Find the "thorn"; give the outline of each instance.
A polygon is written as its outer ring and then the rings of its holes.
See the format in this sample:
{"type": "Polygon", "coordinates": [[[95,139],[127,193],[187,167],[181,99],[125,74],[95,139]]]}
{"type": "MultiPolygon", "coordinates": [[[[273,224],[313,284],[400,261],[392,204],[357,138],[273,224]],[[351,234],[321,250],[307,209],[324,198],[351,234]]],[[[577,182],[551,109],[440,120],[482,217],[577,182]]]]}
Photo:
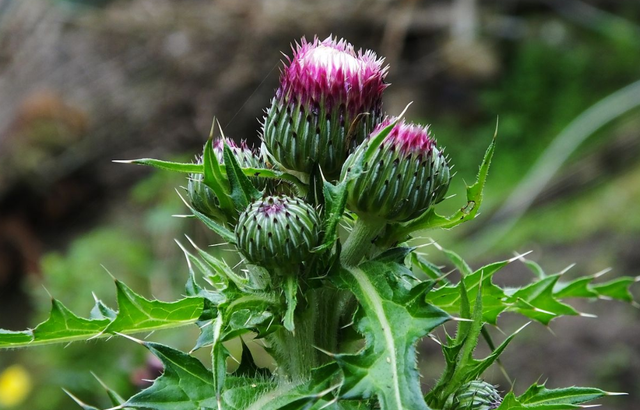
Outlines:
{"type": "Polygon", "coordinates": [[[315,348],[315,349],[328,356],[333,358],[335,355],[334,353],[330,352],[319,347],[314,345],[311,346],[315,348]]]}
{"type": "Polygon", "coordinates": [[[576,265],[576,263],[572,263],[574,264],[571,264],[565,268],[561,271],[560,270],[559,275],[562,275],[568,271],[576,265]]]}
{"type": "Polygon", "coordinates": [[[137,161],[135,160],[112,160],[113,163],[129,164],[133,164],[137,161]]]}
{"type": "Polygon", "coordinates": [[[193,218],[193,215],[183,214],[172,214],[171,217],[185,219],[189,218],[193,218]]]}
{"type": "Polygon", "coordinates": [[[451,319],[455,321],[464,322],[473,322],[473,320],[464,318],[456,317],[452,316],[451,319]]]}
{"type": "Polygon", "coordinates": [[[442,343],[432,334],[430,333],[426,336],[428,336],[428,338],[435,342],[439,345],[442,346],[442,343]]]}
{"type": "Polygon", "coordinates": [[[214,130],[215,130],[216,117],[215,116],[212,118],[212,122],[209,135],[209,139],[213,139],[214,130]]]}
{"type": "Polygon", "coordinates": [[[605,395],[610,396],[624,396],[629,394],[626,392],[605,392],[605,395]]]}
{"type": "Polygon", "coordinates": [[[413,101],[412,101],[408,103],[404,109],[397,117],[399,119],[401,119],[405,114],[409,107],[412,105],[413,101]]]}
{"type": "Polygon", "coordinates": [[[608,267],[594,274],[593,277],[595,279],[600,277],[613,270],[612,269],[611,267],[608,267]]]}
{"type": "Polygon", "coordinates": [[[42,286],[44,290],[48,295],[52,302],[53,302],[54,298],[53,297],[46,287],[45,286],[43,283],[42,286]]]}
{"type": "Polygon", "coordinates": [[[116,335],[123,337],[132,341],[138,344],[145,346],[146,344],[144,341],[140,340],[128,335],[119,332],[115,332],[116,335]]]}
{"type": "Polygon", "coordinates": [[[587,318],[597,318],[598,316],[596,315],[587,313],[579,312],[579,316],[587,318]]]}
{"type": "Polygon", "coordinates": [[[510,263],[517,260],[522,260],[520,261],[524,262],[526,261],[525,257],[533,252],[533,250],[531,250],[521,254],[515,253],[514,254],[515,256],[507,261],[510,263]]]}
{"type": "Polygon", "coordinates": [[[245,260],[247,259],[243,258],[231,269],[235,269],[236,268],[243,263],[247,261],[245,260]]]}
{"type": "Polygon", "coordinates": [[[529,321],[514,332],[513,335],[515,335],[522,331],[522,330],[528,326],[533,322],[529,321]]]}
{"type": "Polygon", "coordinates": [[[102,264],[100,265],[104,270],[112,279],[112,280],[117,281],[117,280],[113,274],[107,269],[105,265],[102,264]]]}
{"type": "Polygon", "coordinates": [[[90,373],[99,383],[105,390],[110,390],[106,384],[92,371],[90,371],[90,373]]]}

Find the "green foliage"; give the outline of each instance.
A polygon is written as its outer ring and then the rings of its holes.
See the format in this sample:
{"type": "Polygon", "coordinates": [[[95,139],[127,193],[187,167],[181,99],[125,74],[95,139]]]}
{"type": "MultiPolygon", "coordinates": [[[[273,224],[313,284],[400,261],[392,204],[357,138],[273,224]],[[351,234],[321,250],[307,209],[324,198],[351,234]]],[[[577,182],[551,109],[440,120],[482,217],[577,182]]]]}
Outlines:
{"type": "Polygon", "coordinates": [[[203,310],[203,298],[184,298],[174,302],[163,302],[156,300],[148,300],[132,291],[123,283],[116,280],[117,297],[119,310],[115,316],[110,313],[113,312],[97,299],[92,318],[82,318],[74,314],[60,302],[53,299],[49,318],[31,330],[16,332],[3,331],[0,335],[0,348],[8,348],[26,346],[32,346],[55,343],[63,343],[100,337],[108,337],[118,333],[126,334],[165,329],[182,326],[193,323],[199,318],[203,310]]]}
{"type": "MultiPolygon", "coordinates": [[[[598,298],[634,302],[629,288],[637,279],[626,277],[600,283],[596,275],[564,281],[561,273],[548,275],[538,265],[519,256],[473,270],[459,254],[434,244],[460,273],[460,280],[452,279],[413,249],[403,245],[415,232],[428,229],[449,229],[476,217],[484,198],[484,189],[496,144],[495,136],[485,154],[474,184],[466,186],[466,204],[447,218],[431,208],[409,222],[356,219],[347,199],[349,185],[358,177],[367,177],[364,164],[372,158],[394,126],[394,122],[354,151],[345,164],[340,181],[326,181],[317,163],[309,176],[265,163],[265,169],[244,168],[224,140],[222,159],[214,152],[211,137],[205,145],[201,165],[145,159],[130,162],[178,172],[201,175],[203,184],[212,191],[216,212],[210,217],[188,206],[193,215],[231,247],[237,246],[235,235],[247,208],[264,205],[259,202],[267,194],[256,187],[256,176],[295,185],[295,201],[306,201],[306,216],[317,211],[324,229],[311,256],[301,261],[277,259],[279,246],[293,239],[288,235],[262,235],[259,246],[268,260],[242,260],[235,266],[191,243],[193,252],[178,243],[187,261],[186,295],[173,302],[150,300],[136,293],[121,281],[115,279],[117,311],[97,297],[89,318],[78,316],[54,298],[48,318],[33,329],[18,332],[0,330],[0,348],[13,348],[119,336],[135,341],[161,360],[165,370],[150,386],[126,399],[100,381],[114,409],[189,410],[366,409],[399,410],[404,409],[443,410],[462,405],[498,406],[499,396],[480,380],[527,324],[494,346],[489,329],[497,325],[500,314],[510,311],[547,326],[556,317],[581,314],[565,301],[570,298],[598,298]],[[435,333],[445,334],[441,343],[445,366],[442,376],[426,394],[422,390],[416,346],[420,340],[435,333]],[[139,340],[127,335],[193,325],[201,331],[189,353],[157,342],[139,340]],[[243,339],[240,365],[232,373],[228,364],[231,354],[227,343],[239,337],[252,337],[262,342],[276,364],[272,370],[258,367],[243,339]],[[519,288],[502,287],[494,282],[494,275],[518,259],[534,272],[531,282],[519,288]],[[342,245],[339,226],[354,219],[356,226],[342,245]],[[484,337],[491,352],[479,359],[476,350],[484,337]],[[473,389],[482,387],[483,401],[475,400],[473,389]],[[455,336],[447,333],[455,325],[455,336]],[[208,358],[200,359],[205,348],[208,358]]],[[[599,389],[574,387],[551,390],[534,383],[523,395],[507,394],[498,409],[571,409],[609,394],[599,389]]],[[[269,223],[285,226],[280,232],[296,229],[294,221],[304,217],[280,205],[261,210],[269,223]],[[273,211],[286,215],[286,219],[276,219],[273,211]]],[[[97,410],[69,394],[82,408],[97,410]]],[[[420,152],[414,158],[428,158],[431,152],[420,152]]]]}
{"type": "Polygon", "coordinates": [[[424,302],[424,296],[431,288],[433,282],[419,282],[409,274],[403,266],[396,262],[384,263],[376,260],[342,272],[339,279],[356,297],[362,308],[364,316],[357,321],[356,327],[365,337],[367,343],[365,348],[356,354],[340,354],[335,357],[344,374],[344,384],[340,392],[344,398],[367,398],[377,397],[383,409],[427,409],[420,390],[420,376],[416,368],[417,363],[415,348],[415,343],[438,326],[451,319],[449,315],[436,307],[424,302]]]}

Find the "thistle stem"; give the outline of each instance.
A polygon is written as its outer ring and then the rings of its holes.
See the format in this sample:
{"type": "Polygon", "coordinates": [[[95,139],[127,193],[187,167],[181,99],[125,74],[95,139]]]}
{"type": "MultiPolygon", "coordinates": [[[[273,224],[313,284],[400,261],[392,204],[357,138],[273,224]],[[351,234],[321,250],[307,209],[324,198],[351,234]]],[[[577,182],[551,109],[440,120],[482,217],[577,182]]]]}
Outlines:
{"type": "Polygon", "coordinates": [[[371,248],[373,239],[381,232],[385,224],[378,221],[373,221],[362,218],[359,218],[356,222],[351,233],[343,246],[340,258],[342,264],[346,266],[354,266],[358,264],[371,248]]]}

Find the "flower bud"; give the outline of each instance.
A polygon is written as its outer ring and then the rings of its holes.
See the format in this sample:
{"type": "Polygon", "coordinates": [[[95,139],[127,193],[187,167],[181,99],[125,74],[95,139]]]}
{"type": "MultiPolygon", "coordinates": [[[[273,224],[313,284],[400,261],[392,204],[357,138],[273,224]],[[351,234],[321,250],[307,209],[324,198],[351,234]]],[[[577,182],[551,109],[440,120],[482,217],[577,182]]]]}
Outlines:
{"type": "Polygon", "coordinates": [[[385,119],[373,132],[369,138],[352,154],[343,167],[342,174],[343,179],[350,172],[355,161],[363,159],[362,172],[349,182],[347,206],[359,216],[373,220],[379,219],[395,222],[403,222],[416,218],[444,198],[450,182],[450,172],[445,156],[436,146],[435,140],[429,134],[428,127],[398,122],[375,150],[368,152],[369,143],[396,119],[385,119]]]}
{"type": "Polygon", "coordinates": [[[344,40],[337,41],[330,37],[323,41],[316,39],[310,44],[305,39],[293,50],[294,54],[285,66],[280,77],[280,85],[267,111],[263,127],[263,139],[270,153],[281,166],[294,171],[310,173],[314,163],[318,163],[326,177],[331,179],[337,176],[351,148],[360,143],[382,119],[382,94],[387,85],[383,82],[387,69],[372,51],[355,51],[353,46],[344,40]]]}
{"type": "MultiPolygon", "coordinates": [[[[190,202],[194,209],[217,221],[225,221],[224,213],[219,209],[220,203],[213,190],[203,183],[204,174],[191,174],[188,181],[187,191],[190,202]]],[[[252,167],[259,168],[261,167],[259,159],[249,147],[243,142],[238,146],[233,140],[225,140],[241,167],[252,167]]],[[[225,141],[219,139],[212,142],[213,153],[220,164],[224,164],[224,145],[225,141]]],[[[198,158],[197,163],[202,164],[202,158],[198,158]]]]}
{"type": "Polygon", "coordinates": [[[491,410],[496,409],[500,406],[502,399],[500,395],[494,386],[481,380],[474,380],[462,386],[453,394],[448,398],[444,406],[444,410],[491,410]]]}
{"type": "Polygon", "coordinates": [[[250,263],[267,267],[285,267],[298,264],[308,259],[311,254],[311,250],[319,244],[320,230],[320,219],[315,209],[310,205],[296,198],[281,196],[271,196],[253,203],[240,215],[235,230],[237,246],[250,263]]]}

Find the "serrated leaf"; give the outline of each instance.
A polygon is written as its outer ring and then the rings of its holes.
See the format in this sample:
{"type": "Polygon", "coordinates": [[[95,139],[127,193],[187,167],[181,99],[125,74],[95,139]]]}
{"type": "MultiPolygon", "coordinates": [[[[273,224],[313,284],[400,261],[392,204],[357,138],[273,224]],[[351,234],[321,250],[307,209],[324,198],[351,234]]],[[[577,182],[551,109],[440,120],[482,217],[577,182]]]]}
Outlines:
{"type": "Polygon", "coordinates": [[[141,158],[143,159],[125,160],[114,160],[113,162],[119,163],[151,166],[160,169],[184,173],[196,174],[200,174],[204,173],[202,164],[187,163],[183,163],[160,160],[148,158],[141,158]]]}
{"type": "Polygon", "coordinates": [[[343,370],[345,381],[340,393],[343,398],[362,398],[366,399],[376,396],[380,403],[382,409],[428,409],[420,390],[420,381],[416,366],[415,342],[426,334],[451,318],[448,314],[432,305],[424,303],[424,293],[430,289],[430,284],[420,285],[408,290],[401,287],[392,279],[397,278],[398,265],[378,262],[367,262],[359,267],[341,271],[340,278],[346,286],[352,291],[358,300],[364,312],[364,316],[357,324],[359,331],[364,334],[367,342],[366,347],[356,354],[339,354],[334,357],[343,370]]]}
{"type": "MultiPolygon", "coordinates": [[[[506,301],[506,296],[502,290],[492,282],[493,275],[514,259],[491,263],[482,267],[471,273],[464,276],[464,284],[467,291],[467,297],[471,300],[475,299],[481,283],[483,290],[482,294],[483,316],[483,320],[488,323],[497,324],[497,317],[510,306],[506,301]]],[[[426,295],[427,302],[431,303],[450,313],[457,314],[461,310],[460,283],[457,284],[449,284],[438,288],[426,295]]],[[[450,256],[455,260],[462,259],[451,251],[448,251],[450,256]]],[[[469,269],[465,262],[461,269],[468,273],[469,269]]]]}
{"type": "Polygon", "coordinates": [[[605,283],[592,285],[590,289],[597,293],[599,297],[607,297],[631,303],[633,300],[633,295],[630,293],[629,288],[632,284],[638,281],[638,278],[626,277],[621,277],[605,283]]]}
{"type": "Polygon", "coordinates": [[[557,274],[548,276],[525,287],[514,292],[509,298],[514,304],[510,309],[518,312],[524,315],[540,322],[546,325],[555,317],[563,315],[569,315],[573,316],[578,315],[577,311],[569,305],[560,302],[554,297],[553,290],[555,285],[561,275],[557,274]]]}
{"type": "Polygon", "coordinates": [[[164,373],[154,381],[151,386],[133,396],[125,403],[126,407],[156,410],[178,410],[219,409],[211,371],[207,370],[201,362],[190,355],[161,344],[148,342],[142,344],[160,359],[165,367],[164,373]]]}
{"type": "Polygon", "coordinates": [[[230,196],[233,202],[236,212],[242,212],[252,202],[261,198],[262,194],[254,186],[244,173],[233,153],[225,141],[223,150],[224,164],[230,189],[230,196]]]}
{"type": "Polygon", "coordinates": [[[498,410],[559,410],[583,408],[582,404],[606,396],[607,393],[599,389],[594,388],[574,387],[555,389],[548,389],[543,385],[534,384],[523,394],[517,398],[513,393],[507,394],[498,410]]]}
{"type": "Polygon", "coordinates": [[[149,300],[137,294],[120,281],[116,280],[118,306],[119,310],[118,315],[105,329],[106,333],[129,332],[133,329],[137,332],[154,330],[182,325],[195,322],[203,312],[203,298],[185,298],[175,302],[164,302],[156,300],[149,300]]]}
{"type": "Polygon", "coordinates": [[[57,342],[63,342],[86,339],[101,332],[110,322],[108,319],[98,319],[91,320],[78,317],[69,310],[59,301],[53,299],[49,318],[44,322],[40,324],[33,330],[34,338],[32,344],[46,343],[53,340],[57,342]]]}
{"type": "Polygon", "coordinates": [[[213,149],[212,139],[210,137],[205,144],[203,152],[203,181],[208,187],[212,189],[219,202],[219,206],[225,215],[232,220],[236,218],[238,212],[234,206],[233,201],[230,196],[231,191],[229,186],[229,182],[224,172],[224,167],[220,163],[213,149]]]}
{"type": "Polygon", "coordinates": [[[33,330],[19,332],[0,330],[0,348],[24,347],[55,343],[63,343],[100,337],[107,337],[117,332],[129,334],[176,327],[188,325],[196,322],[202,313],[205,299],[198,297],[186,298],[173,302],[150,301],[138,295],[121,282],[116,280],[117,290],[117,297],[120,309],[115,318],[87,319],[77,316],[58,301],[53,299],[50,316],[33,330]]]}

